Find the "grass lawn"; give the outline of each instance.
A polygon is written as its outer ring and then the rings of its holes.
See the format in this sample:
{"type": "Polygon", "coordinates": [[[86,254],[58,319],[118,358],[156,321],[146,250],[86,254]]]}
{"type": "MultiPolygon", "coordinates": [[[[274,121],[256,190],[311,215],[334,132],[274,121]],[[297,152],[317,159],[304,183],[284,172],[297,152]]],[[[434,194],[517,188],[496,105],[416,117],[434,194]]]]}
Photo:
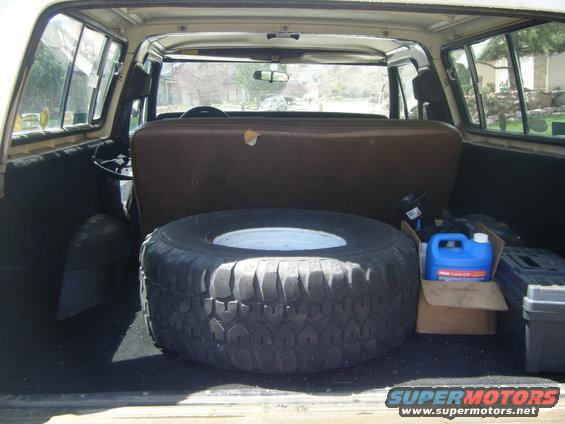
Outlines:
{"type": "MultiPolygon", "coordinates": [[[[550,115],[536,115],[531,118],[540,119],[546,122],[548,127],[546,131],[542,133],[540,132],[531,131],[531,135],[537,135],[552,136],[552,122],[565,122],[565,112],[560,114],[550,115]]],[[[522,121],[518,119],[507,120],[506,132],[522,133],[522,121]]],[[[487,128],[493,130],[501,130],[497,122],[492,124],[487,124],[487,128]]]]}

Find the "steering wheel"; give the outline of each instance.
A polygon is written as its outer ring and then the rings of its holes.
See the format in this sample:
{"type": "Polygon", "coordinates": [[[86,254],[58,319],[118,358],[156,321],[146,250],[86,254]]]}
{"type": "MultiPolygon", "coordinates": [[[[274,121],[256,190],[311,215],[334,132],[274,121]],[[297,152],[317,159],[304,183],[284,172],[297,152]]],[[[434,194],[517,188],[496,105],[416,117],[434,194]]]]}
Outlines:
{"type": "Polygon", "coordinates": [[[229,115],[223,111],[217,108],[209,106],[199,106],[191,109],[181,115],[180,118],[201,117],[229,117],[229,115]]]}
{"type": "Polygon", "coordinates": [[[93,164],[107,176],[108,176],[115,180],[127,180],[125,181],[133,180],[131,161],[130,157],[122,154],[111,153],[112,157],[110,159],[104,158],[102,154],[100,153],[102,145],[98,145],[94,150],[91,160],[93,164]]]}

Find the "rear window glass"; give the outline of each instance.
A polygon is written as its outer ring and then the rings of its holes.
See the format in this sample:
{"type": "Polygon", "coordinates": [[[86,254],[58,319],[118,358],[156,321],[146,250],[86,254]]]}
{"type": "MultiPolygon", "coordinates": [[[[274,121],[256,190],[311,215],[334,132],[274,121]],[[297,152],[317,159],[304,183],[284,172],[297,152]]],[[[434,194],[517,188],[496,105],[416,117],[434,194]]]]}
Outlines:
{"type": "Polygon", "coordinates": [[[357,65],[290,64],[214,62],[169,62],[163,64],[158,86],[157,114],[169,112],[183,112],[198,106],[211,106],[227,111],[294,111],[339,112],[389,115],[389,85],[387,68],[383,66],[357,65]],[[253,79],[255,71],[274,71],[288,73],[288,82],[272,82],[253,79]]]}
{"type": "Polygon", "coordinates": [[[30,69],[18,108],[13,130],[13,136],[25,136],[32,141],[34,135],[47,130],[67,128],[77,125],[90,125],[100,118],[114,75],[114,69],[122,53],[122,47],[109,36],[87,27],[79,21],[64,15],[56,15],[49,22],[43,33],[35,54],[33,63],[30,69]]]}

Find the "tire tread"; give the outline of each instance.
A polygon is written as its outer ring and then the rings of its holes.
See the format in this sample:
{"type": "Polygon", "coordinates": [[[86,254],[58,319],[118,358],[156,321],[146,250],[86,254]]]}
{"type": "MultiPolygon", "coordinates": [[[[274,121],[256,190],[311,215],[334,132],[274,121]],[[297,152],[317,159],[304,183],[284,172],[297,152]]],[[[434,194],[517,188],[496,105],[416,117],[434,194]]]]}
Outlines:
{"type": "Polygon", "coordinates": [[[267,373],[311,372],[348,366],[383,355],[400,344],[414,328],[418,286],[417,258],[413,243],[407,237],[398,237],[395,244],[377,254],[371,250],[343,260],[335,258],[312,258],[305,260],[286,257],[262,259],[242,259],[223,263],[216,258],[171,246],[158,230],[148,236],[141,247],[140,274],[142,311],[149,331],[156,344],[185,358],[210,364],[217,367],[267,373]]]}

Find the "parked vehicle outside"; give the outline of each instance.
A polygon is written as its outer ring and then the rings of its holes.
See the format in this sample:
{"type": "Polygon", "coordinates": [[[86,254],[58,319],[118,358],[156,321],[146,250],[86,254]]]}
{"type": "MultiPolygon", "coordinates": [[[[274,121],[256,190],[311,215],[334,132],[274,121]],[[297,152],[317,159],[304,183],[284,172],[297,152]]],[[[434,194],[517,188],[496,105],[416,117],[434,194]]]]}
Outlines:
{"type": "Polygon", "coordinates": [[[269,95],[265,97],[265,99],[261,102],[260,109],[270,111],[287,111],[287,103],[286,98],[282,95],[278,94],[272,94],[274,95],[269,95]]]}

